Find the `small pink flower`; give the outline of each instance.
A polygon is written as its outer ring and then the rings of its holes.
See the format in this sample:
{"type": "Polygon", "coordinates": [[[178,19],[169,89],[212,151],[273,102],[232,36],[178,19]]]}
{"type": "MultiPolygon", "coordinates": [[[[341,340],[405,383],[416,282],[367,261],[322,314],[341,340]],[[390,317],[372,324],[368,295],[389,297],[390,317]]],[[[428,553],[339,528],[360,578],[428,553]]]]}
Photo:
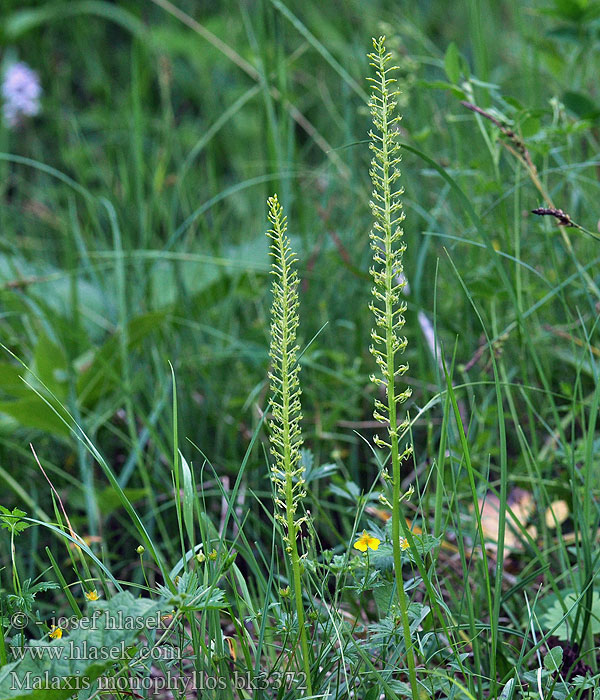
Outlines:
{"type": "Polygon", "coordinates": [[[5,70],[1,88],[1,92],[3,99],[3,113],[5,122],[11,127],[17,126],[24,117],[32,117],[40,113],[40,99],[42,92],[38,74],[34,71],[24,62],[18,62],[12,64],[5,70]]]}

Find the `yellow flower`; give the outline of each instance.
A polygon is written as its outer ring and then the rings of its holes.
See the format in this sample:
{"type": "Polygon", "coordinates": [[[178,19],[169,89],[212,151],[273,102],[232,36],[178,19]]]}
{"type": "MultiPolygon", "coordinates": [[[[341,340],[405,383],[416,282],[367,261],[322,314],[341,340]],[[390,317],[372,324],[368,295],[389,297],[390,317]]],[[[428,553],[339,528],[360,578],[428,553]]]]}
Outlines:
{"type": "Polygon", "coordinates": [[[368,547],[373,550],[377,550],[381,541],[377,538],[372,536],[364,529],[362,534],[359,538],[354,544],[354,548],[360,551],[366,552],[368,547]]]}
{"type": "Polygon", "coordinates": [[[410,547],[410,545],[407,539],[401,536],[399,540],[400,544],[400,548],[404,551],[410,547]]]}
{"type": "Polygon", "coordinates": [[[50,638],[55,639],[61,639],[63,634],[63,632],[61,628],[56,626],[52,626],[52,628],[50,632],[49,633],[50,638]]]}
{"type": "Polygon", "coordinates": [[[94,588],[94,590],[86,592],[85,591],[85,596],[88,601],[96,601],[100,598],[96,590],[94,588]]]}

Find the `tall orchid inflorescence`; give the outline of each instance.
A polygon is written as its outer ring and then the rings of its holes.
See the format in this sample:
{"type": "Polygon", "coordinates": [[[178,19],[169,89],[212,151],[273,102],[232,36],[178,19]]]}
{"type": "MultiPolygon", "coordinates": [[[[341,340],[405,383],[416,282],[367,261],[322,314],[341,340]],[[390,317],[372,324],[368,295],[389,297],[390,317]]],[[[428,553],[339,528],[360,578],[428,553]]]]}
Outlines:
{"type": "Polygon", "coordinates": [[[273,291],[270,354],[272,369],[269,374],[272,396],[270,403],[272,418],[269,424],[271,432],[271,452],[275,458],[270,474],[275,486],[276,504],[280,510],[275,516],[284,528],[287,553],[291,555],[301,525],[306,516],[298,516],[298,504],[305,495],[300,448],[303,443],[300,426],[302,418],[298,375],[300,367],[297,361],[296,333],[299,324],[298,309],[298,277],[294,266],[296,259],[286,235],[287,221],[276,195],[268,199],[270,222],[273,228],[267,233],[271,240],[273,291]]]}
{"type": "Polygon", "coordinates": [[[373,153],[370,172],[373,188],[371,206],[374,221],[370,236],[374,264],[370,271],[374,281],[370,306],[375,318],[375,327],[371,333],[373,342],[370,349],[380,370],[380,376],[372,375],[371,379],[384,395],[384,400],[376,399],[374,417],[386,426],[388,440],[376,436],[375,444],[390,451],[392,473],[384,472],[384,476],[392,483],[392,499],[383,499],[391,509],[393,554],[398,603],[406,648],[408,668],[413,697],[418,697],[414,655],[411,642],[407,599],[402,579],[401,502],[404,497],[401,491],[401,463],[412,454],[412,444],[401,449],[401,440],[408,427],[408,419],[398,420],[399,406],[412,394],[409,388],[400,389],[396,388],[396,380],[406,372],[408,366],[398,361],[407,344],[406,338],[400,335],[405,322],[403,315],[407,307],[402,295],[406,282],[403,273],[402,259],[405,248],[402,225],[404,218],[401,199],[404,190],[396,185],[399,176],[400,146],[398,139],[398,123],[401,118],[396,112],[396,97],[395,80],[391,77],[394,67],[389,65],[392,57],[386,50],[384,36],[373,40],[374,51],[368,55],[377,75],[370,79],[372,89],[369,105],[374,127],[370,132],[370,147],[373,153]]]}
{"type": "MultiPolygon", "coordinates": [[[[398,435],[407,428],[407,421],[397,424],[398,406],[412,394],[410,388],[400,391],[396,390],[395,379],[406,372],[408,364],[397,364],[397,357],[404,351],[408,339],[399,336],[405,322],[403,315],[407,307],[401,293],[407,283],[403,273],[402,257],[406,247],[401,226],[404,216],[401,199],[404,189],[393,187],[399,177],[400,149],[397,139],[397,125],[402,116],[395,114],[395,90],[390,89],[395,81],[389,74],[395,69],[387,67],[392,55],[385,52],[384,37],[374,40],[375,53],[368,54],[372,64],[376,68],[377,78],[368,78],[373,85],[369,105],[376,132],[370,131],[370,147],[374,154],[369,172],[373,186],[371,205],[374,222],[370,235],[374,266],[369,270],[375,282],[370,308],[375,317],[376,327],[370,332],[374,343],[370,349],[381,371],[381,376],[371,375],[371,381],[385,390],[386,403],[376,399],[374,416],[377,420],[389,426],[390,443],[377,436],[374,443],[392,450],[392,442],[398,442],[398,435]]],[[[401,461],[410,455],[410,447],[400,457],[401,461]]]]}
{"type": "Polygon", "coordinates": [[[298,309],[298,276],[294,267],[296,259],[287,236],[287,220],[276,195],[268,199],[268,216],[272,227],[267,233],[271,241],[270,251],[272,256],[273,294],[270,334],[270,355],[272,368],[269,374],[272,394],[270,405],[272,417],[269,423],[271,450],[274,460],[271,470],[271,478],[274,485],[276,510],[275,517],[282,525],[285,548],[291,563],[295,603],[304,669],[306,675],[308,695],[312,694],[310,680],[310,666],[302,591],[300,554],[298,548],[298,535],[302,524],[306,519],[306,515],[299,515],[299,505],[305,494],[300,448],[302,444],[300,422],[302,418],[300,398],[301,392],[298,376],[300,367],[298,363],[296,337],[299,322],[298,309]]]}

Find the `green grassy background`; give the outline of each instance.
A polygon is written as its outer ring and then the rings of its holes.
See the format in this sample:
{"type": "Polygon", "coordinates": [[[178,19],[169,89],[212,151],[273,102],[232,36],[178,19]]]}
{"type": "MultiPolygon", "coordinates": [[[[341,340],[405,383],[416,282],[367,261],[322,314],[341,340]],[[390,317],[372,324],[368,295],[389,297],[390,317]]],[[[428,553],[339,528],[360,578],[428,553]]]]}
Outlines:
{"type": "MultiPolygon", "coordinates": [[[[526,214],[543,201],[523,172],[501,146],[495,131],[462,107],[453,91],[441,89],[447,45],[454,40],[478,82],[473,82],[474,99],[485,109],[493,105],[518,122],[553,200],[588,228],[595,229],[596,170],[594,54],[590,54],[596,24],[544,13],[540,5],[474,2],[451,8],[446,3],[307,3],[284,10],[279,3],[184,3],[179,7],[228,44],[237,62],[251,65],[255,80],[192,29],[154,3],[77,3],[5,6],[4,55],[15,54],[39,71],[44,89],[43,115],[17,132],[2,131],[3,151],[35,163],[4,156],[2,163],[3,340],[24,362],[46,362],[45,375],[78,408],[85,423],[119,459],[132,427],[136,435],[158,407],[170,383],[167,361],[172,361],[180,386],[180,430],[204,449],[223,472],[234,472],[256,419],[252,406],[263,396],[267,340],[265,197],[276,189],[286,205],[302,266],[303,342],[328,324],[303,357],[308,438],[326,454],[343,447],[358,456],[358,438],[338,423],[369,418],[369,390],[368,233],[369,225],[365,93],[369,36],[385,31],[402,67],[402,138],[442,165],[480,213],[487,236],[505,256],[501,262],[517,295],[511,299],[498,279],[497,265],[445,181],[419,157],[404,155],[406,273],[412,288],[407,323],[414,401],[421,407],[430,396],[436,373],[415,319],[418,308],[433,316],[448,357],[457,341],[457,363],[467,363],[479,346],[482,329],[458,281],[458,271],[497,334],[564,281],[552,299],[527,318],[527,331],[551,385],[577,371],[568,342],[549,333],[543,325],[569,326],[579,313],[593,317],[595,300],[578,278],[565,282],[576,270],[555,227],[526,214]],[[77,385],[90,354],[136,318],[156,312],[134,352],[110,358],[90,395],[77,385]],[[310,122],[326,152],[289,116],[292,104],[310,122]]],[[[507,371],[522,384],[540,381],[517,329],[505,341],[507,371]]],[[[575,253],[583,265],[597,255],[597,244],[575,235],[575,253]]],[[[167,440],[169,419],[159,409],[155,430],[167,440]]],[[[25,427],[39,418],[26,409],[16,419],[25,427]]],[[[5,422],[4,438],[15,439],[14,423],[5,422]]],[[[359,478],[358,457],[351,457],[349,468],[359,478]]],[[[481,379],[480,365],[467,378],[481,379]]]]}
{"type": "MultiPolygon", "coordinates": [[[[478,486],[520,486],[535,493],[546,550],[534,552],[527,574],[553,559],[542,506],[559,497],[571,503],[575,528],[587,529],[592,542],[598,525],[596,444],[599,243],[583,233],[528,213],[545,201],[497,128],[459,104],[465,98],[505,120],[524,139],[548,197],[586,229],[597,231],[599,181],[598,94],[600,3],[580,0],[431,2],[206,1],[146,2],[76,0],[66,3],[4,1],[1,58],[24,60],[39,72],[44,92],[42,114],[15,131],[0,126],[0,326],[3,344],[38,376],[28,375],[7,352],[0,360],[0,473],[4,504],[22,506],[38,518],[53,512],[51,493],[27,447],[32,441],[80,534],[103,535],[105,557],[128,575],[138,537],[98,465],[43,400],[20,380],[23,375],[51,405],[58,397],[98,447],[168,554],[178,546],[173,531],[171,369],[177,378],[180,447],[206,480],[206,509],[218,520],[222,507],[215,474],[231,486],[266,403],[269,289],[265,199],[276,190],[284,203],[300,265],[302,376],[305,439],[319,465],[336,465],[331,478],[317,482],[311,495],[325,543],[339,545],[349,537],[360,491],[371,487],[378,468],[363,439],[373,436],[370,337],[368,114],[366,99],[370,36],[386,34],[400,69],[402,140],[414,149],[404,151],[405,272],[411,288],[406,316],[409,372],[416,472],[425,516],[432,511],[438,479],[438,526],[457,533],[471,493],[456,429],[442,425],[445,381],[416,320],[420,310],[434,321],[453,380],[478,486]]],[[[261,448],[256,447],[245,471],[249,540],[271,535],[255,499],[270,492],[261,448]]],[[[46,565],[35,554],[24,563],[31,573],[46,565]]]]}

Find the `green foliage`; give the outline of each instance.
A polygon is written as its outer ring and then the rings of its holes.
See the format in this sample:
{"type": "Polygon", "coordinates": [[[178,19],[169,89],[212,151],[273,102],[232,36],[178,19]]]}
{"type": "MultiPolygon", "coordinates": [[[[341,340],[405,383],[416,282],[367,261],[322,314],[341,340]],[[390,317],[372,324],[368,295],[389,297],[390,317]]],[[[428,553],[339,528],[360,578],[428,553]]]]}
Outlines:
{"type": "MultiPolygon", "coordinates": [[[[540,618],[540,623],[544,631],[551,634],[561,640],[566,641],[581,634],[584,616],[577,612],[583,601],[576,591],[562,591],[559,596],[554,596],[549,600],[547,609],[540,618]],[[578,629],[574,630],[576,619],[578,629]]],[[[600,636],[600,593],[594,591],[592,597],[590,631],[593,636],[600,636]]]]}
{"type": "Polygon", "coordinates": [[[0,528],[9,530],[12,535],[18,535],[29,527],[31,524],[21,519],[28,514],[18,508],[13,508],[12,511],[5,507],[0,505],[0,528]]]}
{"type": "MultiPolygon", "coordinates": [[[[0,63],[23,59],[41,74],[42,112],[13,131],[0,120],[0,325],[5,353],[0,364],[0,667],[13,663],[10,650],[27,636],[44,636],[53,610],[80,615],[79,592],[96,590],[108,605],[127,586],[144,600],[179,609],[173,627],[200,673],[225,679],[227,687],[205,697],[236,697],[232,669],[270,678],[300,667],[297,634],[306,630],[313,693],[338,698],[413,697],[404,651],[411,638],[420,698],[540,698],[579,698],[598,690],[598,559],[599,254],[598,241],[598,1],[408,2],[402,14],[391,0],[340,3],[267,1],[206,3],[4,0],[0,33],[0,63]],[[284,471],[274,454],[272,489],[264,463],[263,427],[278,409],[263,413],[268,390],[269,260],[260,202],[276,189],[295,223],[288,242],[304,313],[286,376],[302,367],[302,406],[289,416],[298,429],[284,471]],[[389,101],[397,104],[387,123],[389,210],[375,195],[369,212],[365,47],[373,31],[387,36],[389,101]],[[381,372],[370,383],[369,328],[385,338],[387,301],[392,308],[391,346],[372,339],[381,372]],[[377,551],[357,552],[352,545],[363,528],[382,541],[377,551]],[[512,497],[525,492],[535,507],[520,521],[512,497]],[[298,544],[298,561],[276,546],[280,533],[298,544]],[[577,227],[531,210],[560,208],[577,227]],[[370,300],[367,267],[374,252],[376,293],[370,300]],[[398,451],[388,430],[391,407],[397,411],[398,451]],[[9,625],[11,613],[26,611],[26,631],[9,625]],[[411,546],[394,558],[399,532],[411,537],[411,546]],[[567,519],[547,518],[548,507],[559,501],[567,519]],[[415,452],[398,473],[399,457],[412,444],[415,452]],[[406,634],[398,596],[406,587],[406,634]],[[404,195],[394,174],[401,152],[404,195]],[[54,492],[27,447],[31,441],[54,492]],[[47,581],[49,563],[60,590],[47,581]],[[492,496],[502,505],[490,519],[492,496]],[[270,505],[273,490],[285,508],[270,505]]],[[[375,190],[383,186],[383,134],[375,127],[375,190]]],[[[307,695],[296,687],[268,688],[254,693],[286,699],[307,695]]]]}
{"type": "Polygon", "coordinates": [[[562,647],[557,646],[549,649],[547,654],[544,657],[544,668],[548,671],[553,672],[560,671],[562,665],[563,657],[563,651],[562,647]]]}
{"type": "Polygon", "coordinates": [[[158,585],[158,591],[164,600],[164,604],[170,608],[175,608],[184,613],[189,612],[224,608],[226,604],[223,591],[212,586],[208,587],[203,585],[195,571],[186,571],[177,579],[176,594],[172,593],[168,587],[158,585]]]}
{"type": "MultiPolygon", "coordinates": [[[[20,586],[20,591],[16,594],[8,594],[0,593],[0,599],[6,603],[6,608],[9,613],[23,612],[30,616],[33,612],[37,594],[50,590],[59,588],[58,584],[51,582],[40,582],[36,584],[32,583],[31,579],[26,579],[20,586]]],[[[3,625],[10,621],[5,620],[3,625]]]]}

